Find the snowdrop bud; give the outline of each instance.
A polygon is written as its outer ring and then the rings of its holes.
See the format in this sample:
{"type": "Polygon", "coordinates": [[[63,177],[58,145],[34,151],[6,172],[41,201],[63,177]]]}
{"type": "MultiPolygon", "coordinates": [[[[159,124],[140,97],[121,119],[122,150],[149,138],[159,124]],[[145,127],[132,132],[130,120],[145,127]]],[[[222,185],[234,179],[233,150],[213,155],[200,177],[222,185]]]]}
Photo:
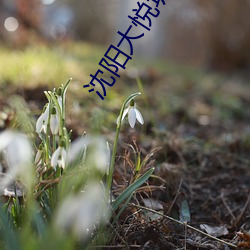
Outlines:
{"type": "Polygon", "coordinates": [[[41,163],[40,162],[40,161],[42,158],[43,151],[43,147],[42,143],[40,144],[35,157],[35,164],[41,163]]]}
{"type": "Polygon", "coordinates": [[[50,129],[52,134],[54,135],[58,134],[60,122],[59,124],[59,118],[55,107],[53,107],[52,110],[50,118],[50,129]]]}
{"type": "Polygon", "coordinates": [[[58,88],[57,93],[57,100],[62,111],[62,88],[60,88],[62,87],[58,88]]]}
{"type": "Polygon", "coordinates": [[[60,96],[62,95],[62,87],[59,87],[57,90],[57,95],[60,96]]]}
{"type": "Polygon", "coordinates": [[[104,198],[105,197],[105,193],[100,183],[95,182],[88,185],[82,193],[78,195],[72,195],[65,199],[61,206],[59,208],[57,212],[54,224],[57,230],[65,233],[69,233],[73,234],[76,238],[80,240],[84,240],[88,239],[91,235],[95,227],[96,226],[101,223],[105,223],[108,218],[108,204],[104,198]]]}

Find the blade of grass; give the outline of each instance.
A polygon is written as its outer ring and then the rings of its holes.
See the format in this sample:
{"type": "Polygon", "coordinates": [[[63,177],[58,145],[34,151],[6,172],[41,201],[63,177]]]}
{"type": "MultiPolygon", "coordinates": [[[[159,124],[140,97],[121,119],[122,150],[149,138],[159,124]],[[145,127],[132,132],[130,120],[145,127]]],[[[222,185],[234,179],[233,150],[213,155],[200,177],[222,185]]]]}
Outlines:
{"type": "Polygon", "coordinates": [[[11,226],[8,221],[7,214],[3,212],[2,208],[0,208],[0,227],[1,231],[3,231],[4,236],[6,244],[6,249],[9,250],[13,250],[13,249],[17,250],[21,250],[20,243],[16,233],[15,232],[13,228],[11,228],[11,226]]]}
{"type": "Polygon", "coordinates": [[[123,205],[119,210],[119,211],[115,217],[112,223],[113,226],[119,218],[121,214],[127,206],[127,205],[132,197],[133,195],[133,193],[131,193],[123,205]]]}
{"type": "Polygon", "coordinates": [[[121,193],[116,200],[112,203],[112,207],[115,212],[117,209],[122,203],[125,200],[138,188],[144,183],[146,182],[153,172],[154,170],[154,168],[152,168],[149,170],[143,175],[139,178],[132,184],[121,193]]]}

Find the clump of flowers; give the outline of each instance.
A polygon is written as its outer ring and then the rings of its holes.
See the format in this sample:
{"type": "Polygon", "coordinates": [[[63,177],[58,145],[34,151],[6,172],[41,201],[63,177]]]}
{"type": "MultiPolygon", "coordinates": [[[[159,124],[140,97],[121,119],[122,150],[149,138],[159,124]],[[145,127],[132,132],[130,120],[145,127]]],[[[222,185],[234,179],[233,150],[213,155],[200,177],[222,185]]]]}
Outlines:
{"type": "MultiPolygon", "coordinates": [[[[129,124],[133,129],[137,119],[142,125],[144,121],[142,115],[135,105],[134,98],[141,93],[132,94],[123,103],[117,122],[116,136],[111,150],[109,143],[100,136],[84,135],[71,143],[71,133],[65,126],[65,97],[69,82],[52,91],[44,91],[47,101],[36,123],[35,131],[40,139],[34,142],[38,144],[35,155],[32,149],[32,144],[27,137],[17,132],[7,131],[0,133],[0,152],[9,168],[5,174],[0,186],[1,192],[14,181],[22,181],[25,199],[27,204],[20,205],[17,195],[17,191],[14,187],[13,206],[11,210],[14,224],[21,228],[21,208],[30,209],[25,220],[30,219],[29,223],[24,224],[23,234],[31,232],[29,227],[34,224],[41,237],[45,226],[49,232],[45,235],[51,235],[54,241],[59,241],[58,246],[66,239],[73,242],[83,242],[83,249],[89,244],[89,238],[93,237],[97,229],[111,219],[111,214],[120,208],[124,202],[129,200],[137,188],[141,186],[150,176],[154,170],[153,167],[145,173],[141,173],[135,178],[133,183],[128,187],[116,198],[112,197],[113,174],[119,134],[122,120],[128,115],[129,124]]],[[[27,239],[26,235],[21,237],[14,237],[17,241],[7,243],[16,247],[20,246],[19,238],[27,239]]],[[[0,224],[0,230],[8,230],[9,226],[2,228],[0,224]]],[[[75,249],[73,244],[69,249],[75,249]]],[[[4,167],[0,163],[0,170],[4,167]]],[[[0,221],[2,215],[0,209],[0,221]]]]}

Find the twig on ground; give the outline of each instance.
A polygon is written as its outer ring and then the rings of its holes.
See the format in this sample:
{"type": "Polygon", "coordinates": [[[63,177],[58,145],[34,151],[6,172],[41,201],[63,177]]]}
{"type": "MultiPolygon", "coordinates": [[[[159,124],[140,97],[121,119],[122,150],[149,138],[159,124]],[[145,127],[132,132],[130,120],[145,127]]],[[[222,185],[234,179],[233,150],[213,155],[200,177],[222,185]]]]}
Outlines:
{"type": "Polygon", "coordinates": [[[235,218],[233,222],[234,226],[237,226],[240,221],[244,215],[250,203],[250,194],[249,194],[246,202],[244,207],[243,208],[241,212],[237,217],[238,218],[235,218]]]}
{"type": "Polygon", "coordinates": [[[132,203],[128,204],[128,205],[136,207],[142,209],[144,209],[153,213],[163,216],[163,217],[175,222],[182,225],[187,227],[188,228],[206,236],[212,239],[220,242],[229,246],[233,248],[237,248],[237,246],[233,244],[220,239],[210,235],[200,230],[189,225],[185,222],[182,222],[172,218],[172,217],[165,215],[152,209],[139,205],[134,204],[132,203]]]}
{"type": "MultiPolygon", "coordinates": [[[[126,245],[118,245],[112,246],[102,245],[99,245],[95,246],[90,246],[89,249],[95,249],[106,248],[110,248],[108,249],[112,248],[116,249],[118,248],[122,248],[129,247],[126,245]]],[[[143,246],[139,245],[129,245],[130,248],[131,247],[136,248],[140,248],[143,246]]]]}
{"type": "Polygon", "coordinates": [[[171,212],[172,208],[175,203],[178,196],[179,195],[182,184],[182,180],[183,181],[181,178],[178,188],[178,189],[174,198],[166,214],[169,214],[171,212]]]}
{"type": "Polygon", "coordinates": [[[223,203],[226,208],[231,216],[234,222],[236,219],[236,218],[232,211],[228,205],[225,199],[224,192],[225,191],[222,191],[220,196],[223,203]]]}

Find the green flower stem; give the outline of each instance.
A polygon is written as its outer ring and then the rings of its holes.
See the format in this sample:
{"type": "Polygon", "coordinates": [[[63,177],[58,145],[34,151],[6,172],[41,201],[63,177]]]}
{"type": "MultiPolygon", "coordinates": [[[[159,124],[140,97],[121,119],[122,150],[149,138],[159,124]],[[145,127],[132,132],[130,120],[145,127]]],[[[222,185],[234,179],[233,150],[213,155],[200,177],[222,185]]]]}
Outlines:
{"type": "Polygon", "coordinates": [[[114,144],[111,161],[109,171],[107,178],[107,192],[108,194],[111,190],[113,180],[113,176],[114,170],[115,160],[117,149],[119,135],[121,126],[122,116],[124,112],[126,105],[133,99],[137,96],[141,94],[140,92],[136,92],[138,93],[131,94],[124,102],[121,108],[119,116],[116,130],[116,134],[114,142],[114,144]]]}
{"type": "MultiPolygon", "coordinates": [[[[47,95],[46,95],[49,101],[49,114],[47,126],[46,132],[47,131],[45,135],[46,139],[45,140],[45,150],[46,160],[46,164],[48,164],[50,159],[49,160],[50,151],[51,147],[50,149],[50,139],[48,131],[49,131],[50,127],[50,117],[52,109],[52,102],[50,98],[49,99],[47,95]]],[[[45,94],[47,93],[46,91],[45,94]]]]}
{"type": "Polygon", "coordinates": [[[66,126],[65,125],[64,122],[65,124],[65,98],[67,89],[70,82],[71,82],[72,78],[70,78],[66,84],[65,85],[64,87],[63,85],[62,94],[62,127],[66,126]]]}
{"type": "Polygon", "coordinates": [[[64,126],[63,129],[63,137],[65,140],[65,148],[66,150],[69,149],[70,143],[71,142],[69,134],[66,128],[64,126]]]}
{"type": "Polygon", "coordinates": [[[56,135],[52,135],[52,141],[53,145],[52,143],[53,147],[53,153],[56,149],[56,135]]]}

